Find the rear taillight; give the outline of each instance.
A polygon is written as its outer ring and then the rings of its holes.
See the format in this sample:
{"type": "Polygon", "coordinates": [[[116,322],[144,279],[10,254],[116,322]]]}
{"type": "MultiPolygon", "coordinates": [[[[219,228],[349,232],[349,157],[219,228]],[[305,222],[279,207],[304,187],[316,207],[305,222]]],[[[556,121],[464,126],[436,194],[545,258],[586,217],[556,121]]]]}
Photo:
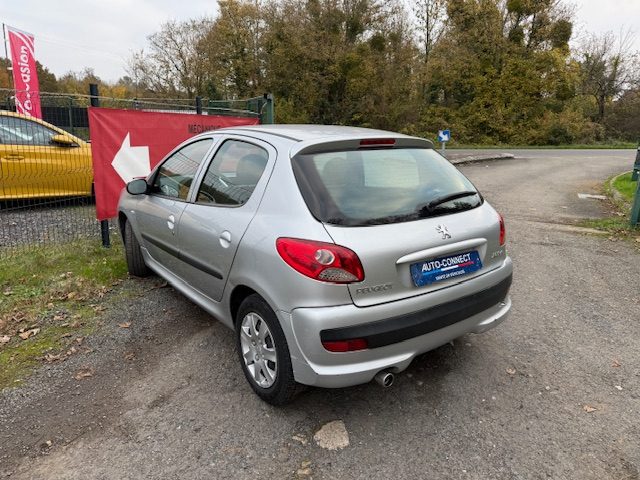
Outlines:
{"type": "Polygon", "coordinates": [[[345,352],[361,350],[367,349],[368,345],[366,339],[359,338],[361,339],[355,339],[335,341],[323,341],[322,343],[325,349],[331,352],[345,352]]]}
{"type": "Polygon", "coordinates": [[[290,238],[279,238],[276,242],[277,251],[285,262],[294,269],[305,276],[321,281],[332,283],[350,283],[364,281],[364,273],[362,265],[357,255],[350,249],[330,243],[290,238]]]}
{"type": "Polygon", "coordinates": [[[500,229],[499,236],[499,242],[500,246],[504,246],[506,242],[506,236],[505,223],[503,218],[502,215],[498,214],[499,218],[500,229]]]}

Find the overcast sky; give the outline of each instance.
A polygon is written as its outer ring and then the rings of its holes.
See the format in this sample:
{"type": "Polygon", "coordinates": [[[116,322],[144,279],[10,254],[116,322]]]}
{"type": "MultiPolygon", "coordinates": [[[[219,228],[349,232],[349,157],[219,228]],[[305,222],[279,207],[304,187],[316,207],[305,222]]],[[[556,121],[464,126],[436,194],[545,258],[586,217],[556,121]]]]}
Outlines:
{"type": "MultiPolygon", "coordinates": [[[[112,82],[124,75],[126,62],[132,52],[144,47],[147,36],[157,31],[162,23],[172,19],[182,20],[202,16],[215,16],[217,9],[217,0],[110,0],[106,1],[80,0],[0,0],[0,22],[35,34],[36,58],[58,76],[71,70],[78,71],[91,66],[99,77],[112,82]]],[[[600,0],[575,0],[576,12],[576,34],[587,31],[598,33],[610,31],[617,33],[630,27],[636,31],[634,48],[640,50],[640,0],[618,0],[611,2],[600,0]]]]}

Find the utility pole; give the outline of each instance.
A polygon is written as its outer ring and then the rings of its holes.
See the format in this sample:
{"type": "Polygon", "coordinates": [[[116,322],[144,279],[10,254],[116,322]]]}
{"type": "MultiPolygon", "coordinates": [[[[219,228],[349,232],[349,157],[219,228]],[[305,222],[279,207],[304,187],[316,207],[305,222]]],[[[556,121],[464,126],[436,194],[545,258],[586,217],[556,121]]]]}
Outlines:
{"type": "Polygon", "coordinates": [[[13,66],[9,56],[7,44],[8,43],[7,38],[6,28],[6,24],[2,22],[3,36],[4,42],[5,56],[7,63],[7,71],[11,72],[10,76],[9,74],[10,89],[14,89],[13,76],[13,66]]]}

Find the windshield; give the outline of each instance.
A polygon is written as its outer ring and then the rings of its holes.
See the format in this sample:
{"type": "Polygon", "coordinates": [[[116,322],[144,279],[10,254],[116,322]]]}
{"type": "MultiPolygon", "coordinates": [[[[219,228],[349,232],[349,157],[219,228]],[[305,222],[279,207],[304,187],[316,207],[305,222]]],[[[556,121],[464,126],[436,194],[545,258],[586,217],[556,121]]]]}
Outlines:
{"type": "Polygon", "coordinates": [[[470,181],[445,159],[432,149],[412,148],[387,148],[379,149],[334,152],[300,155],[293,159],[293,169],[302,194],[313,215],[324,223],[348,226],[359,226],[403,222],[474,208],[482,204],[482,198],[470,181]]]}

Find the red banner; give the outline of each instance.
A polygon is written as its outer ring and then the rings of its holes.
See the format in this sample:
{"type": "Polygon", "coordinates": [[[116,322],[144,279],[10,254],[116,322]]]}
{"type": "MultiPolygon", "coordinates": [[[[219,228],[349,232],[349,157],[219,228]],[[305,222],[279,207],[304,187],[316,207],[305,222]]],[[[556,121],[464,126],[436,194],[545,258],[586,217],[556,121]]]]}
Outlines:
{"type": "Polygon", "coordinates": [[[94,183],[96,202],[96,215],[99,221],[117,216],[117,205],[121,191],[127,182],[137,177],[146,177],[150,172],[172,149],[185,140],[196,134],[225,127],[259,124],[258,118],[147,112],[89,107],[89,120],[94,176],[94,183]]]}
{"type": "Polygon", "coordinates": [[[7,30],[11,54],[14,85],[16,93],[15,99],[17,112],[23,114],[42,119],[39,94],[39,85],[37,76],[34,43],[34,36],[29,33],[7,26],[7,30]]]}

